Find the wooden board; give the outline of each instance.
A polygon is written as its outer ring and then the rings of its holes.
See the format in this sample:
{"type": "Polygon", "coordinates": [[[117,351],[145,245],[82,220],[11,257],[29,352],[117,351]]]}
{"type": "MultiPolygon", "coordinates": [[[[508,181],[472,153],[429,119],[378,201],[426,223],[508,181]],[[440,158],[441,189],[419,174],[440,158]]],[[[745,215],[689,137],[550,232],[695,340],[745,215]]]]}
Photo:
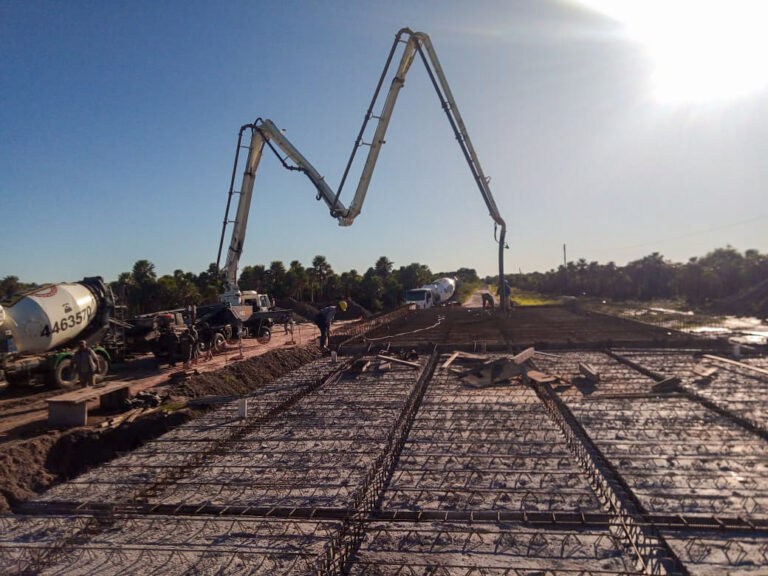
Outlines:
{"type": "Polygon", "coordinates": [[[733,365],[765,375],[768,375],[768,371],[745,363],[713,355],[705,354],[703,358],[714,360],[733,365]]]}
{"type": "Polygon", "coordinates": [[[525,373],[529,379],[541,384],[554,382],[558,380],[557,378],[553,376],[540,371],[534,370],[530,370],[525,373]]]}
{"type": "Polygon", "coordinates": [[[73,391],[67,392],[63,394],[47,399],[47,403],[79,403],[98,398],[106,394],[109,394],[122,389],[129,388],[129,384],[123,383],[114,383],[103,386],[88,387],[73,391]]]}
{"type": "Polygon", "coordinates": [[[511,359],[515,364],[520,365],[532,358],[535,354],[535,350],[533,347],[529,347],[518,354],[511,359]]]}

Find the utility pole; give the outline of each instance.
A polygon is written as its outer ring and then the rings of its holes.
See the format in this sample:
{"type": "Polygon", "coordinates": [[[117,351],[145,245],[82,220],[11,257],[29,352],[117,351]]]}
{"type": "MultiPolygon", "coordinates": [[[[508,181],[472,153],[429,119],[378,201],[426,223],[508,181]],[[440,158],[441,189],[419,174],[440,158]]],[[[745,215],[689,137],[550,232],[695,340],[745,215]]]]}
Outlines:
{"type": "Polygon", "coordinates": [[[563,256],[564,278],[564,291],[563,289],[564,294],[566,294],[568,289],[567,266],[567,260],[566,245],[564,242],[563,247],[563,256]]]}

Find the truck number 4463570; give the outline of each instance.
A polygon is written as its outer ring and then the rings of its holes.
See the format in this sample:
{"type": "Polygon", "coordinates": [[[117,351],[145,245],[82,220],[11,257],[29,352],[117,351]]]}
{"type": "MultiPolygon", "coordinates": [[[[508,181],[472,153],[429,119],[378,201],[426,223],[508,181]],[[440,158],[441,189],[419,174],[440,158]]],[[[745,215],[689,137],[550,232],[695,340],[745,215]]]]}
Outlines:
{"type": "Polygon", "coordinates": [[[53,326],[46,324],[43,328],[40,335],[42,337],[47,337],[60,332],[79,325],[84,322],[88,322],[92,314],[92,310],[90,306],[84,310],[80,311],[75,314],[71,314],[62,318],[54,323],[53,326]]]}

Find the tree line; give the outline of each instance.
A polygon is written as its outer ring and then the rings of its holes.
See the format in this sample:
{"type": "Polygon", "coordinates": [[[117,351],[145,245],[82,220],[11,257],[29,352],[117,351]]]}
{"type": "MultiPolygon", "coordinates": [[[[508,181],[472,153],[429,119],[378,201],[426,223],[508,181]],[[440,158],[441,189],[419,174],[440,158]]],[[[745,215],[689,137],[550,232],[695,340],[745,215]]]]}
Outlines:
{"type": "MultiPolygon", "coordinates": [[[[396,268],[389,258],[382,256],[362,274],[354,269],[336,274],[325,256],[316,255],[308,267],[295,259],[286,266],[282,261],[274,261],[267,265],[246,265],[240,273],[238,284],[241,290],[255,290],[278,299],[292,298],[298,301],[319,304],[350,298],[372,312],[391,310],[404,302],[406,291],[431,282],[442,276],[457,277],[467,287],[479,285],[479,279],[474,269],[462,268],[456,271],[434,274],[426,264],[414,263],[396,268]]],[[[154,264],[147,259],[137,260],[130,271],[123,272],[111,286],[119,301],[127,306],[129,314],[133,315],[183,307],[189,304],[203,304],[216,302],[223,291],[223,283],[214,263],[198,274],[177,269],[172,274],[158,275],[154,264]]],[[[16,276],[6,276],[0,283],[0,299],[36,285],[22,283],[16,276]]]]}
{"type": "Polygon", "coordinates": [[[512,286],[522,289],[552,295],[593,296],[618,300],[682,299],[694,306],[705,306],[714,302],[734,298],[763,286],[767,290],[757,291],[756,300],[747,304],[757,308],[750,311],[768,313],[768,304],[760,294],[768,293],[768,255],[752,249],[742,253],[730,246],[712,251],[702,257],[693,257],[683,264],[666,260],[658,251],[620,267],[613,262],[602,264],[581,259],[543,273],[539,272],[505,275],[512,286]]]}

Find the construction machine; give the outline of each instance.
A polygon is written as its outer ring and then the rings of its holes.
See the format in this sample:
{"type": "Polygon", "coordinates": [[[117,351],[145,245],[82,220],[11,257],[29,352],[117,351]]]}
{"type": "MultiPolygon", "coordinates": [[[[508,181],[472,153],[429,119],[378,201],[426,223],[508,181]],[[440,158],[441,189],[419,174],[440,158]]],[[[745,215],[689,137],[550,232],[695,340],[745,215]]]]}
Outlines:
{"type": "Polygon", "coordinates": [[[80,282],[70,283],[48,284],[25,291],[0,302],[0,387],[10,382],[27,383],[35,381],[37,376],[42,376],[60,387],[72,387],[77,381],[72,358],[77,342],[84,340],[92,346],[99,359],[98,376],[103,377],[108,373],[111,359],[109,351],[104,346],[98,346],[110,332],[111,322],[115,307],[115,301],[111,290],[101,277],[87,277],[80,282]]]}
{"type": "MultiPolygon", "coordinates": [[[[489,179],[485,176],[429,36],[423,32],[414,32],[404,27],[396,35],[338,188],[334,192],[322,176],[285,136],[272,120],[258,118],[255,122],[242,126],[239,132],[217,259],[217,269],[220,265],[227,225],[233,224],[231,237],[225,263],[221,270],[225,291],[221,297],[222,301],[231,305],[242,304],[242,296],[237,284],[237,271],[243,248],[255,177],[266,144],[286,169],[305,173],[317,191],[317,200],[323,200],[340,226],[350,226],[360,213],[398,96],[404,84],[406,75],[417,55],[423,63],[494,224],[495,238],[499,248],[498,254],[500,293],[504,282],[504,257],[506,225],[498,210],[489,186],[489,179]],[[351,204],[347,208],[339,199],[358,150],[363,144],[370,148],[351,204]],[[402,43],[403,48],[399,63],[380,112],[374,116],[374,111],[397,50],[402,43]],[[241,160],[240,153],[245,147],[248,151],[239,191],[235,186],[241,160]],[[369,122],[373,118],[378,119],[371,143],[364,143],[363,139],[369,122]],[[230,220],[231,201],[236,194],[239,198],[234,219],[230,220]],[[247,132],[251,132],[249,144],[244,145],[243,140],[247,132]]],[[[502,301],[502,310],[508,305],[502,301]]]]}

